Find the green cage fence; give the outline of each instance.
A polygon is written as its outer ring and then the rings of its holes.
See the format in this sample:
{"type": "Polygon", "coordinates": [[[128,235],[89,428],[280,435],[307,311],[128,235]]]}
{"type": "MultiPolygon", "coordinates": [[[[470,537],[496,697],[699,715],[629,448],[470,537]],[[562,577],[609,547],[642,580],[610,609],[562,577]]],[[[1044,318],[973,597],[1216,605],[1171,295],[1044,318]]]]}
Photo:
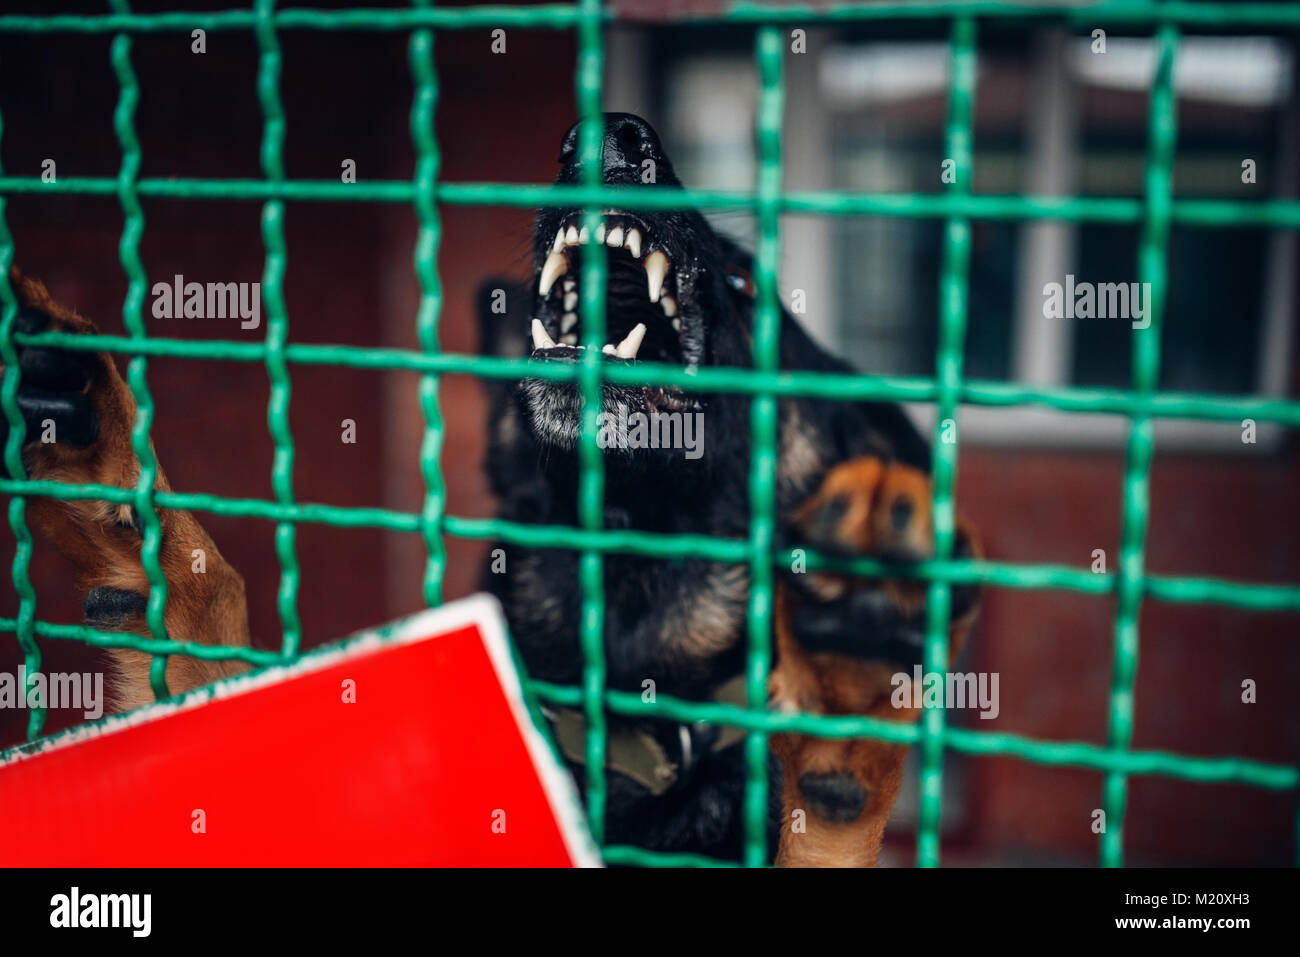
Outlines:
{"type": "MultiPolygon", "coordinates": [[[[133,13],[126,0],[112,0],[105,15],[0,15],[0,33],[111,33],[111,66],[120,89],[113,123],[122,158],[117,178],[66,178],[54,183],[0,173],[0,355],[6,365],[0,402],[9,425],[1,483],[16,544],[12,575],[20,606],[0,627],[15,634],[30,675],[42,667],[37,637],[135,649],[152,655],[151,682],[158,698],[168,696],[164,668],[170,655],[240,659],[257,666],[293,660],[301,645],[295,528],[301,523],[378,528],[421,535],[428,550],[422,588],[428,605],[441,603],[447,535],[580,552],[582,685],[529,684],[540,699],[585,709],[588,816],[607,861],[642,865],[724,865],[730,862],[604,843],[606,712],[733,725],[747,731],[743,865],[766,863],[768,734],[785,731],[836,738],[863,737],[920,745],[920,807],[916,859],[920,866],[938,865],[944,749],[1101,771],[1107,828],[1100,836],[1100,862],[1121,866],[1128,777],[1151,774],[1285,791],[1300,787],[1298,766],[1130,749],[1142,601],[1218,603],[1249,610],[1300,611],[1300,586],[1148,575],[1144,558],[1155,419],[1260,420],[1300,426],[1300,401],[1161,392],[1158,380],[1170,226],[1300,228],[1300,202],[1175,199],[1172,187],[1177,105],[1173,77],[1182,28],[1300,31],[1300,4],[1128,1],[1028,6],[991,0],[802,6],[737,2],[688,22],[752,27],[759,78],[757,183],[752,191],[629,190],[600,183],[603,28],[618,15],[595,0],[566,4],[438,8],[417,0],[407,9],[276,10],[273,0],[258,0],[250,11],[133,13]],[[777,402],[783,396],[924,402],[937,406],[933,485],[935,558],[905,571],[865,558],[846,561],[808,553],[809,568],[841,568],[861,576],[909,575],[929,582],[925,669],[941,670],[946,658],[951,585],[965,583],[1016,589],[1057,589],[1116,598],[1108,739],[1105,746],[947,727],[943,708],[927,708],[919,724],[765,711],[775,563],[792,557],[774,546],[777,402]],[[443,352],[439,347],[439,204],[533,206],[563,202],[581,205],[593,232],[603,206],[661,210],[687,206],[750,211],[758,222],[753,369],[603,366],[605,264],[600,256],[583,262],[584,359],[573,366],[443,352]],[[1056,22],[1080,29],[1103,25],[1153,32],[1158,62],[1150,92],[1144,195],[1138,198],[977,195],[971,189],[977,24],[994,20],[1056,22]],[[963,375],[972,220],[1132,223],[1140,228],[1138,272],[1152,291],[1150,326],[1135,331],[1130,389],[1111,390],[967,380],[963,375]],[[950,62],[944,156],[954,160],[955,180],[938,196],[782,190],[783,61],[789,29],[810,24],[937,20],[949,22],[950,62]],[[1100,574],[1082,568],[952,559],[957,441],[940,437],[963,404],[1041,406],[1068,412],[1104,412],[1128,417],[1119,570],[1100,574]],[[777,273],[781,213],[937,218],[944,222],[935,374],[926,378],[814,373],[779,369],[777,273]],[[502,27],[577,31],[576,91],[585,182],[563,186],[439,181],[440,151],[433,124],[439,93],[433,55],[435,31],[502,27]],[[602,529],[604,475],[597,420],[601,382],[678,386],[751,396],[750,533],[744,540],[602,529]],[[747,708],[661,697],[654,703],[605,686],[602,555],[616,552],[666,558],[688,555],[749,566],[747,708]],[[449,372],[509,381],[531,376],[578,383],[585,401],[580,448],[579,527],[541,526],[449,515],[439,460],[444,435],[438,377],[449,372]],[[279,91],[281,30],[406,32],[414,91],[409,130],[418,156],[412,180],[350,183],[287,179],[282,158],[287,126],[279,91]],[[420,223],[413,261],[421,292],[416,320],[419,350],[290,343],[284,297],[286,204],[297,200],[412,203],[420,223]],[[134,116],[141,91],[131,64],[133,34],[195,30],[253,31],[259,52],[256,88],[263,118],[262,179],[143,179],[134,116]],[[293,364],[417,371],[425,425],[419,460],[427,494],[420,513],[297,502],[293,485],[294,445],[288,418],[293,364]],[[266,321],[264,342],[147,337],[142,312],[148,280],[138,252],[144,228],[140,197],[261,201],[266,321]],[[271,501],[158,490],[149,434],[156,407],[146,379],[154,356],[264,363],[271,384],[268,423],[274,446],[271,501]],[[15,334],[17,303],[8,276],[16,251],[3,213],[6,197],[39,192],[117,196],[125,220],[118,253],[130,286],[122,310],[127,335],[15,334]],[[131,441],[142,467],[134,489],[29,480],[21,461],[26,428],[16,400],[20,376],[14,343],[129,355],[128,382],[139,408],[131,441]],[[278,593],[280,651],[200,645],[167,634],[158,506],[273,521],[281,574],[278,593]],[[134,505],[141,517],[149,635],[130,635],[40,620],[29,570],[33,547],[24,506],[33,495],[134,505]]],[[[43,733],[45,711],[34,708],[26,731],[29,742],[43,733]]]]}

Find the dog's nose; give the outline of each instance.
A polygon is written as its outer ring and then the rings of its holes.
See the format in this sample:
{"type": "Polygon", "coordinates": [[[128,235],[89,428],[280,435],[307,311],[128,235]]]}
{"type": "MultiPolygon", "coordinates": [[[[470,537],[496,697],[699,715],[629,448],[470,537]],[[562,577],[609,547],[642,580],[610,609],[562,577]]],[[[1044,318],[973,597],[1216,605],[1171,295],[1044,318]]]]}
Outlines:
{"type": "MultiPolygon", "coordinates": [[[[605,113],[604,118],[604,131],[602,147],[603,177],[605,183],[623,185],[650,183],[679,184],[653,127],[641,117],[628,113],[605,113]]],[[[581,164],[577,154],[579,123],[570,128],[563,140],[559,159],[564,165],[560,175],[561,181],[577,181],[581,164]]]]}
{"type": "Polygon", "coordinates": [[[603,148],[604,169],[607,181],[622,180],[628,173],[635,179],[640,179],[640,174],[647,160],[658,165],[663,162],[663,154],[655,132],[646,121],[632,114],[608,114],[606,118],[606,127],[603,148]]]}

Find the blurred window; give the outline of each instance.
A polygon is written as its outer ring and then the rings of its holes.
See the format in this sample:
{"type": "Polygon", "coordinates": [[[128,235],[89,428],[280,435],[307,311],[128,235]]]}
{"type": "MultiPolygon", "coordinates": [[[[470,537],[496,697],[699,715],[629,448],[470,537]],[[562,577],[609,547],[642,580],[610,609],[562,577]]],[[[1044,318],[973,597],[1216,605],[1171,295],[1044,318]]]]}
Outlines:
{"type": "MultiPolygon", "coordinates": [[[[1149,97],[1155,54],[1151,39],[1109,37],[1105,54],[1093,53],[1089,38],[1052,30],[994,33],[981,41],[975,131],[975,193],[1142,197],[1149,97]]],[[[860,38],[847,31],[811,31],[808,54],[787,56],[786,188],[938,194],[946,111],[948,45],[939,37],[860,38]]],[[[1133,329],[1122,319],[1045,319],[1042,286],[1049,282],[1136,282],[1139,225],[979,222],[973,224],[966,376],[1052,385],[1128,387],[1133,329]]],[[[933,374],[942,222],[891,218],[786,216],[780,289],[804,288],[810,308],[800,319],[822,342],[866,372],[901,375],[933,374]]],[[[1174,226],[1169,243],[1169,298],[1164,323],[1160,388],[1230,394],[1286,395],[1295,299],[1295,232],[1174,226]]],[[[1296,196],[1300,131],[1292,46],[1271,37],[1188,37],[1181,41],[1175,79],[1179,102],[1175,197],[1251,199],[1296,196]],[[1244,159],[1255,160],[1256,183],[1241,182],[1244,159]]],[[[710,35],[666,29],[621,36],[657,64],[643,84],[614,86],[634,102],[609,104],[609,108],[643,110],[660,119],[683,181],[694,187],[746,189],[754,182],[753,126],[757,81],[745,32],[720,30],[710,35]]],[[[996,443],[1121,441],[1127,424],[1114,416],[1070,416],[1045,410],[964,408],[964,439],[996,443]]],[[[1161,422],[1157,438],[1196,447],[1242,447],[1234,423],[1161,422]]],[[[711,216],[718,228],[748,244],[754,240],[752,216],[736,211],[711,216]]],[[[1261,425],[1261,445],[1279,433],[1261,425]]]]}

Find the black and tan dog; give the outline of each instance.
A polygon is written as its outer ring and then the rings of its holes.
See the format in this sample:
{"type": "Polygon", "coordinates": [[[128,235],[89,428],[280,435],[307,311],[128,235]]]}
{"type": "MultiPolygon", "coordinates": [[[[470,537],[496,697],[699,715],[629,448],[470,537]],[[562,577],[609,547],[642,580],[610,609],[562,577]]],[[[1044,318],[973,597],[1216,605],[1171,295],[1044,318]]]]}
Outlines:
{"type": "MultiPolygon", "coordinates": [[[[575,208],[541,209],[533,236],[533,282],[526,294],[511,296],[513,315],[485,315],[485,342],[493,350],[508,354],[510,338],[537,363],[573,363],[582,356],[581,267],[586,256],[604,255],[609,269],[605,363],[626,364],[647,360],[685,367],[752,366],[754,298],[751,258],[694,211],[655,213],[605,209],[600,229],[589,234],[575,208]]],[[[610,554],[604,560],[607,678],[614,688],[704,700],[736,701],[745,650],[748,568],[691,558],[669,561],[610,554]]],[[[605,527],[667,533],[690,532],[744,539],[748,535],[749,399],[660,387],[604,386],[605,413],[699,413],[705,425],[703,456],[691,460],[678,449],[610,449],[606,454],[605,527]]],[[[611,717],[607,840],[658,849],[735,856],[740,850],[743,765],[739,736],[728,729],[611,717]]],[[[575,385],[532,379],[498,392],[492,413],[489,473],[505,517],[521,522],[577,525],[577,440],[581,402],[575,385]]],[[[832,466],[862,457],[923,475],[929,468],[928,447],[898,406],[791,399],[779,403],[778,512],[787,519],[820,488],[832,466]]],[[[580,679],[578,557],[571,551],[506,547],[506,573],[486,576],[485,585],[500,597],[530,674],[549,681],[575,683],[580,679]]],[[[909,666],[919,658],[925,608],[902,589],[863,582],[851,616],[835,603],[825,617],[807,620],[823,647],[861,659],[890,659],[909,666]]],[[[653,128],[631,114],[606,114],[602,157],[605,183],[650,189],[681,185],[653,128]],[[653,169],[655,184],[644,184],[646,169],[653,169]]],[[[846,372],[848,367],[816,346],[788,312],[780,324],[780,367],[846,372]]],[[[581,715],[557,708],[552,713],[559,742],[578,773],[583,759],[581,715]]],[[[561,142],[559,183],[579,181],[576,125],[561,142]]],[[[772,787],[772,842],[775,848],[781,789],[772,787]]]]}
{"type": "MultiPolygon", "coordinates": [[[[533,284],[527,296],[510,296],[507,316],[490,315],[488,343],[507,354],[512,335],[536,363],[574,362],[581,354],[580,266],[585,255],[605,255],[609,266],[606,363],[653,360],[685,367],[750,366],[754,304],[750,257],[694,212],[638,213],[608,210],[594,235],[583,230],[576,209],[547,208],[536,216],[533,284]]],[[[604,561],[607,676],[611,687],[702,700],[732,700],[744,658],[748,568],[689,558],[672,561],[611,554],[604,561]]],[[[749,400],[661,387],[604,386],[604,409],[614,414],[689,413],[704,417],[703,454],[693,459],[675,448],[608,450],[604,526],[664,533],[691,532],[738,538],[748,535],[749,400]]],[[[611,717],[607,841],[733,857],[740,851],[743,766],[739,736],[727,729],[611,717]]],[[[139,471],[130,443],[135,404],[110,357],[45,348],[21,349],[22,386],[17,395],[33,441],[53,419],[59,442],[28,441],[23,458],[32,477],[131,488],[139,471]]],[[[490,426],[489,477],[503,517],[526,523],[575,525],[580,398],[574,385],[531,378],[496,393],[490,426]]],[[[892,404],[781,400],[776,504],[783,519],[794,516],[835,465],[862,457],[926,472],[929,449],[901,410],[892,404]]],[[[105,629],[144,631],[146,580],[140,565],[140,532],[130,508],[95,502],[32,498],[28,511],[42,532],[76,563],[86,595],[86,621],[105,629]]],[[[503,574],[485,574],[487,587],[499,596],[530,675],[550,681],[576,682],[580,677],[578,557],[571,551],[507,547],[503,574]]],[[[166,625],[174,633],[209,644],[244,645],[249,641],[243,582],[191,514],[163,510],[162,563],[170,588],[166,625]],[[207,575],[190,574],[194,549],[206,552],[207,575]]],[[[894,658],[907,665],[918,653],[925,608],[883,585],[864,583],[851,614],[806,618],[810,640],[856,659],[894,658]]],[[[654,131],[637,116],[609,113],[604,128],[603,177],[607,183],[658,187],[680,185],[654,131]],[[642,182],[652,166],[656,185],[642,182]]],[[[42,285],[13,273],[20,304],[17,329],[93,332],[92,323],[53,302],[42,285]]],[[[846,371],[785,313],[780,330],[781,368],[846,371]]],[[[115,649],[115,703],[119,710],[151,700],[145,656],[115,649]]],[[[172,656],[167,673],[169,688],[178,693],[241,669],[236,665],[172,656]]],[[[550,713],[561,749],[581,771],[582,715],[557,708],[550,713]]],[[[576,128],[561,143],[559,183],[577,182],[576,128]]],[[[781,788],[773,787],[771,847],[776,846],[781,788]]]]}

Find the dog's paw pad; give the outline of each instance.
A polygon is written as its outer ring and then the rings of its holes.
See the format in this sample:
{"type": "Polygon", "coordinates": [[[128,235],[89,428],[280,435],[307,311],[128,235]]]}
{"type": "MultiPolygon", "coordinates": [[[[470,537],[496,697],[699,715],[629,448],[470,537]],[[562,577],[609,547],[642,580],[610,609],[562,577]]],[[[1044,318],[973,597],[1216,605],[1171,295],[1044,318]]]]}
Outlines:
{"type": "Polygon", "coordinates": [[[808,806],[808,810],[820,819],[838,823],[847,823],[857,819],[866,807],[868,795],[854,775],[844,772],[818,773],[808,772],[798,778],[798,788],[808,806]]]}
{"type": "Polygon", "coordinates": [[[102,628],[119,627],[145,612],[147,605],[147,596],[137,592],[105,586],[97,586],[87,593],[84,604],[84,613],[87,624],[102,628]]]}

